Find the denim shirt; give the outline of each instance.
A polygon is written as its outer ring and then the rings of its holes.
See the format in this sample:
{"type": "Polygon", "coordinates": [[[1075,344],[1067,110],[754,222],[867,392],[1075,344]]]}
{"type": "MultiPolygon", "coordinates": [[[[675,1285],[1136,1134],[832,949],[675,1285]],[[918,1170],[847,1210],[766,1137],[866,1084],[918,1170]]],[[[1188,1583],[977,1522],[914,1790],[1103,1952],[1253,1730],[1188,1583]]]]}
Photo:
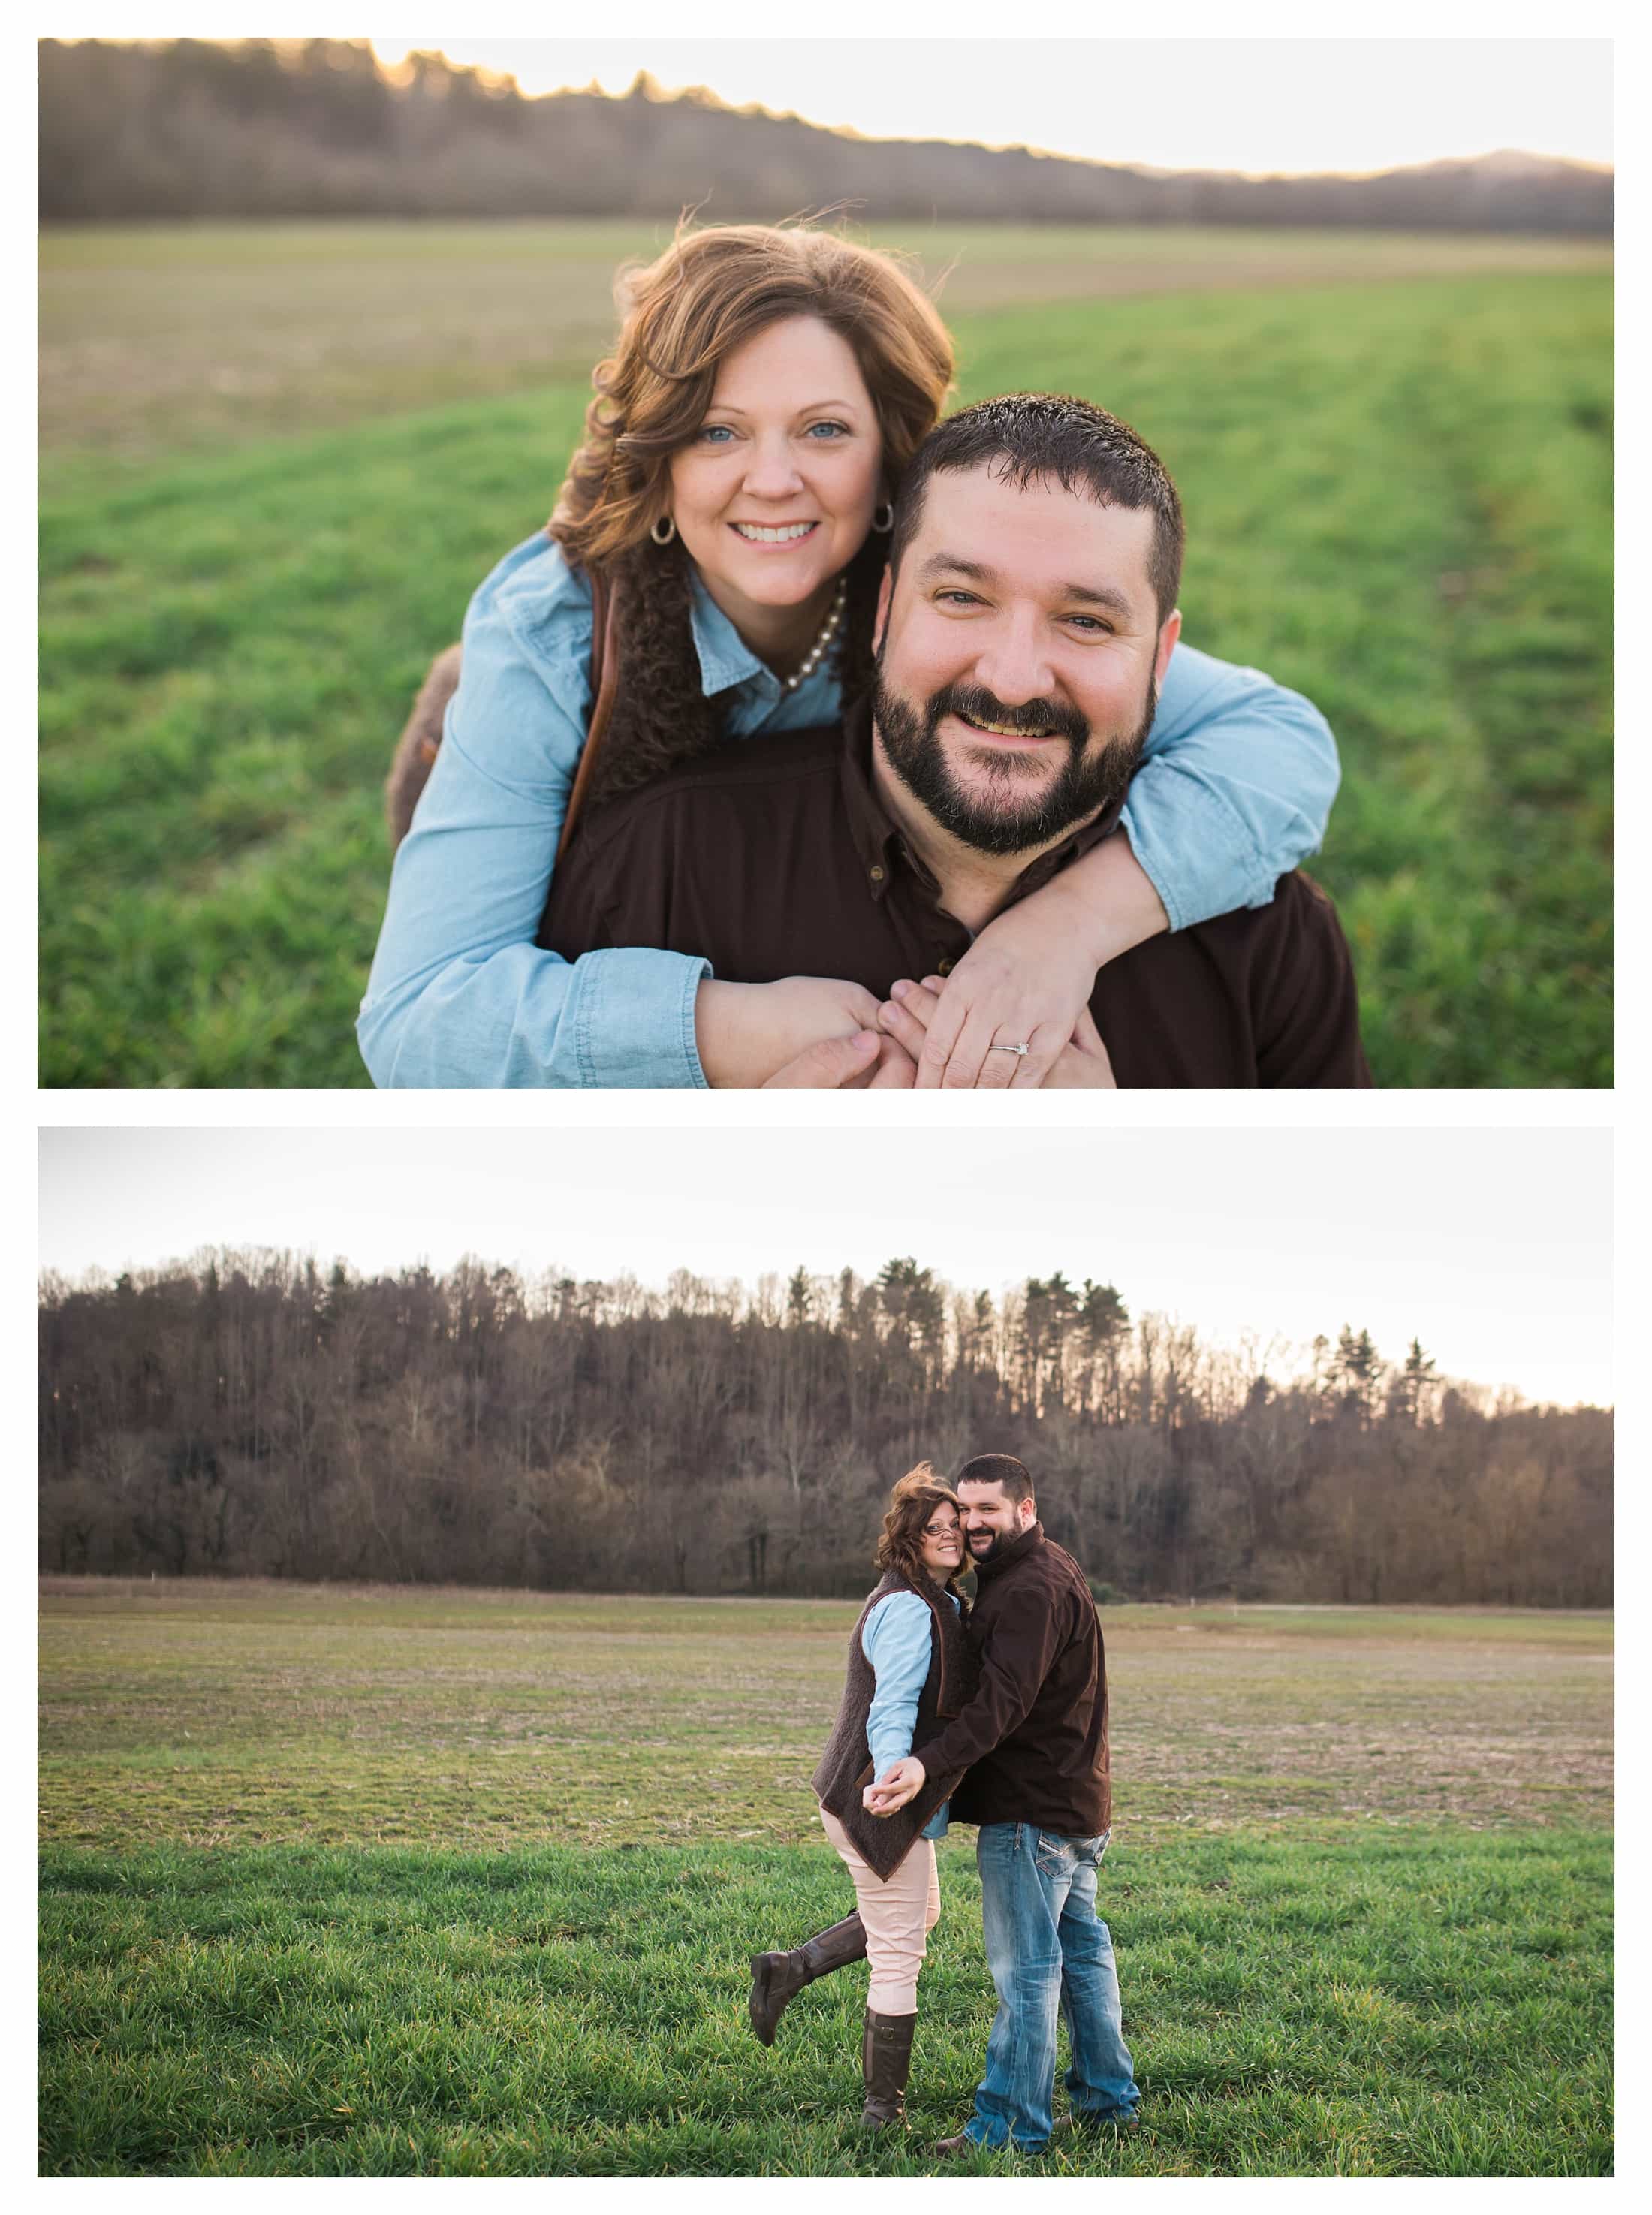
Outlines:
{"type": "MultiPolygon", "coordinates": [[[[392,873],[387,910],[357,1028],[361,1053],[377,1085],[410,1087],[704,1087],[695,1039],[695,994],[711,966],[697,957],[642,948],[601,948],[570,963],[535,944],[564,813],[588,719],[592,617],[588,583],[541,532],[509,553],[476,592],[464,621],[462,681],[447,709],[443,743],[392,873]]],[[[1340,777],[1335,739],[1317,709],[1263,675],[1177,646],[1121,821],[1175,930],[1271,899],[1276,880],[1318,846],[1340,777]]],[[[695,576],[691,623],[705,695],[721,701],[725,735],[740,739],[830,724],[841,712],[835,673],[824,666],[791,692],[750,649],[695,576]]]]}
{"type": "MultiPolygon", "coordinates": [[[[918,1703],[931,1662],[931,1617],[929,1605],[915,1592],[895,1592],[879,1603],[869,1617],[861,1634],[862,1650],[875,1672],[875,1690],[867,1723],[868,1745],[876,1777],[883,1776],[891,1764],[910,1754],[918,1703]]],[[[928,1839],[947,1835],[949,1801],[942,1803],[919,1835],[928,1839]]],[[[957,1611],[957,1598],[949,1592],[945,1596],[957,1611]]]]}

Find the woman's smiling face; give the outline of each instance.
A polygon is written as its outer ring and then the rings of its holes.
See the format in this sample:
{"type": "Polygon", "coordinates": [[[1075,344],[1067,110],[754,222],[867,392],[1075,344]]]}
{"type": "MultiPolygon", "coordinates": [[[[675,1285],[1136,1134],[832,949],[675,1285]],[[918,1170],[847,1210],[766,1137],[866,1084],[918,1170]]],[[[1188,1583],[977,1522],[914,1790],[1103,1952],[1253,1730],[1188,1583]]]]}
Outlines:
{"type": "Polygon", "coordinates": [[[943,1582],[962,1564],[964,1551],[962,1528],[957,1511],[948,1502],[935,1506],[924,1527],[920,1540],[920,1554],[925,1568],[937,1582],[943,1582]]]}
{"type": "Polygon", "coordinates": [[[879,498],[882,449],[876,414],[851,347],[816,316],[800,316],[771,325],[731,354],[721,367],[705,419],[692,439],[670,459],[671,514],[712,597],[739,629],[749,611],[796,608],[821,593],[863,543],[879,498]]]}

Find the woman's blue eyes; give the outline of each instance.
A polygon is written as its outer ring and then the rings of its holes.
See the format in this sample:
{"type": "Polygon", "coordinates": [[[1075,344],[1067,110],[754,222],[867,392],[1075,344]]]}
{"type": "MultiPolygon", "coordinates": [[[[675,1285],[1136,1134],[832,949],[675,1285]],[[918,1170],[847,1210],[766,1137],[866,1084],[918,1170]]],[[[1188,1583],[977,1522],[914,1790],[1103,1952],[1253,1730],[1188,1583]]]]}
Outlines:
{"type": "MultiPolygon", "coordinates": [[[[838,439],[850,436],[849,426],[837,421],[824,420],[810,425],[803,436],[818,443],[835,443],[838,439]]],[[[708,426],[703,427],[700,435],[708,443],[726,444],[736,435],[731,426],[708,426]]]]}

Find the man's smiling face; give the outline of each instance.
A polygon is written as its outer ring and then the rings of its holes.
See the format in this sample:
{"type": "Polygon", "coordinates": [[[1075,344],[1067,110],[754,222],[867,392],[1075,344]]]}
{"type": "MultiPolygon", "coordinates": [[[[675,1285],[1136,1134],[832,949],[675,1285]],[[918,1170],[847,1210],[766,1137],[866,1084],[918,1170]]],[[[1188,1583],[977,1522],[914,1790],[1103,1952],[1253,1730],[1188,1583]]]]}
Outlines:
{"type": "Polygon", "coordinates": [[[1006,1498],[1003,1484],[961,1478],[956,1490],[962,1512],[965,1542],[970,1558],[978,1562],[991,1559],[1001,1548],[1030,1526],[1036,1518],[1035,1503],[1030,1499],[1015,1503],[1006,1498]]]}
{"type": "Polygon", "coordinates": [[[935,473],[924,484],[918,525],[880,604],[879,681],[875,707],[879,746],[888,769],[947,831],[984,853],[1012,854],[1045,847],[1100,812],[1126,788],[1151,723],[1158,688],[1180,629],[1176,613],[1161,624],[1148,568],[1155,523],[1151,510],[1103,506],[1087,490],[1040,479],[1022,488],[988,465],[935,473]]]}

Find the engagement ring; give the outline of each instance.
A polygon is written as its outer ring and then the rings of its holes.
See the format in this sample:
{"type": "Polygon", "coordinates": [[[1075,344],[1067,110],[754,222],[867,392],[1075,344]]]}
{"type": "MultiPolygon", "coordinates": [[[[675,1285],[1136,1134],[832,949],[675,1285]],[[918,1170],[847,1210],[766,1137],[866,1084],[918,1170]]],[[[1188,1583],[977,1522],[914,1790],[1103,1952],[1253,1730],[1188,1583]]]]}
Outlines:
{"type": "Polygon", "coordinates": [[[1012,1045],[999,1044],[996,1042],[986,1050],[1008,1052],[1024,1058],[1030,1052],[1030,1045],[1026,1042],[1012,1045]]]}

